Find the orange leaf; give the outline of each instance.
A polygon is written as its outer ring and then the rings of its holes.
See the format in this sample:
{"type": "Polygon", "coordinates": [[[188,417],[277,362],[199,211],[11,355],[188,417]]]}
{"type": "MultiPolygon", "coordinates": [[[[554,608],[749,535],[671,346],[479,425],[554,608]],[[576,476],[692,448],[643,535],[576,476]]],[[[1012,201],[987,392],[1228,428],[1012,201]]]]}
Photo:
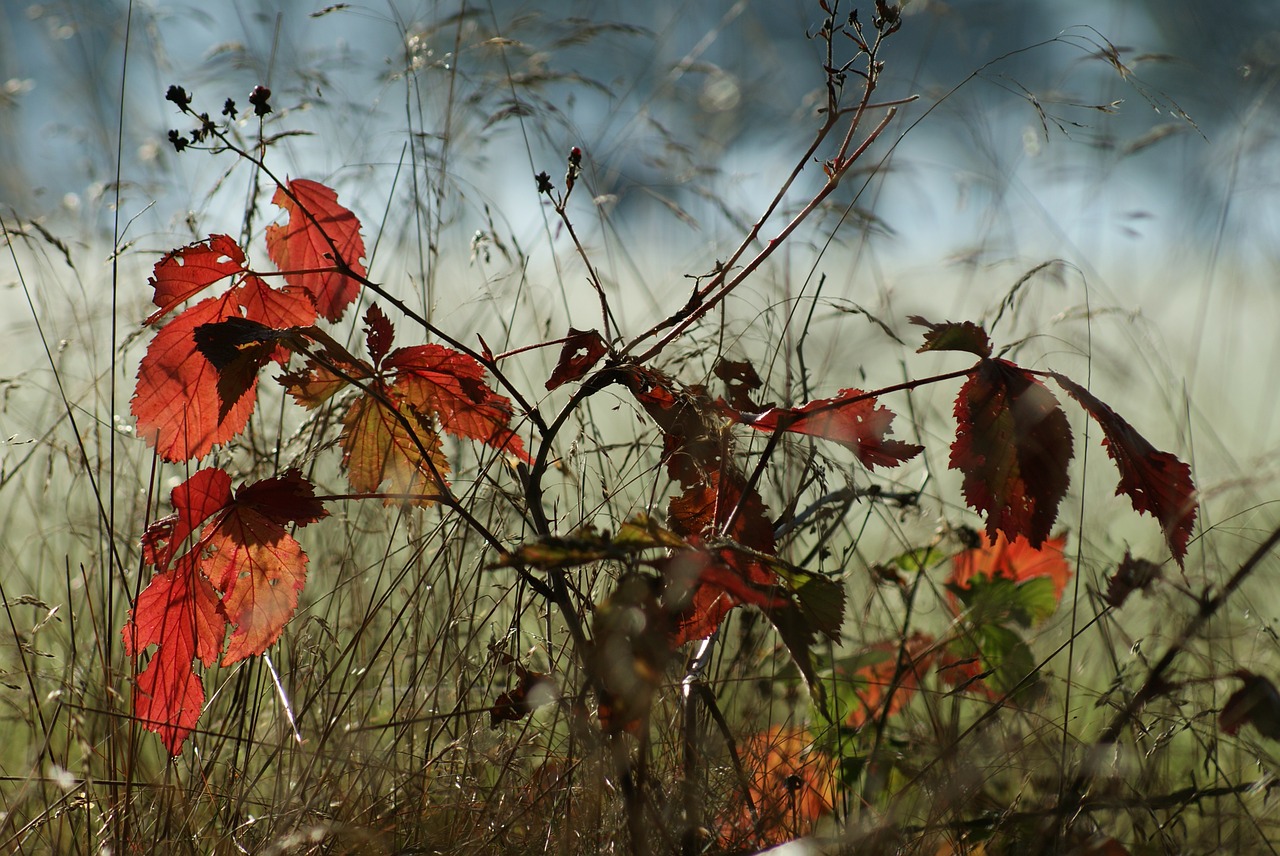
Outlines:
{"type": "Polygon", "coordinates": [[[967,589],[975,577],[984,576],[990,579],[1003,578],[1016,582],[1047,576],[1053,581],[1055,600],[1059,600],[1072,576],[1071,568],[1064,558],[1065,534],[1047,540],[1038,548],[1032,547],[1027,538],[1019,537],[1010,542],[1003,532],[998,532],[994,540],[987,537],[986,544],[960,553],[951,559],[953,570],[948,582],[967,589]]]}
{"type": "Polygon", "coordinates": [[[211,555],[203,563],[203,572],[223,594],[222,605],[228,620],[234,627],[222,661],[223,666],[265,651],[278,637],[296,609],[299,593],[305,585],[307,558],[299,544],[286,530],[286,523],[308,524],[328,514],[314,497],[312,487],[296,470],[240,489],[226,511],[201,538],[211,555]]]}
{"type": "Polygon", "coordinates": [[[1055,397],[1039,381],[1012,363],[1002,360],[985,359],[971,371],[956,400],[954,410],[958,426],[949,466],[964,473],[962,489],[969,506],[987,515],[986,534],[993,540],[1000,531],[1012,538],[1024,535],[1036,548],[1049,536],[1069,480],[1067,469],[1073,450],[1070,426],[1055,397]]]}
{"type": "Polygon", "coordinates": [[[918,631],[904,641],[889,640],[871,645],[867,653],[885,653],[885,658],[861,667],[853,675],[861,686],[855,691],[861,705],[850,711],[845,724],[855,728],[877,720],[884,714],[884,701],[889,700],[888,715],[902,710],[919,688],[920,681],[935,659],[933,636],[918,631]]]}
{"type": "Polygon", "coordinates": [[[266,230],[267,252],[290,284],[303,288],[311,295],[320,314],[329,321],[338,322],[346,309],[358,296],[361,283],[350,274],[363,277],[368,273],[360,260],[366,254],[359,221],[352,212],[338,203],[336,193],[325,185],[307,179],[294,179],[288,183],[288,192],[278,186],[272,202],[289,213],[288,225],[269,225],[266,230]]]}
{"type": "MultiPolygon", "coordinates": [[[[394,411],[371,395],[366,394],[357,399],[343,419],[344,431],[340,441],[351,487],[355,492],[376,493],[384,482],[389,482],[389,492],[420,498],[405,500],[418,505],[427,505],[435,501],[429,497],[450,469],[443,453],[440,438],[428,419],[404,405],[394,411]],[[398,413],[415,428],[412,433],[405,427],[398,413]]],[[[384,398],[394,401],[396,396],[380,381],[373,381],[384,398]]],[[[388,499],[387,505],[396,501],[388,499]]]]}
{"type": "Polygon", "coordinates": [[[514,414],[510,401],[489,388],[484,381],[484,368],[471,356],[437,345],[423,345],[397,349],[382,362],[384,370],[395,373],[394,387],[411,405],[425,414],[438,416],[442,429],[454,435],[475,439],[516,456],[528,463],[532,462],[520,438],[509,427],[514,414]]]}
{"type": "Polygon", "coordinates": [[[749,737],[740,744],[740,756],[748,782],[748,788],[759,822],[755,824],[745,803],[734,816],[725,820],[721,827],[721,844],[736,848],[748,843],[760,846],[780,844],[811,832],[816,821],[834,808],[836,792],[831,759],[813,746],[813,738],[807,729],[775,725],[767,731],[749,737]]]}

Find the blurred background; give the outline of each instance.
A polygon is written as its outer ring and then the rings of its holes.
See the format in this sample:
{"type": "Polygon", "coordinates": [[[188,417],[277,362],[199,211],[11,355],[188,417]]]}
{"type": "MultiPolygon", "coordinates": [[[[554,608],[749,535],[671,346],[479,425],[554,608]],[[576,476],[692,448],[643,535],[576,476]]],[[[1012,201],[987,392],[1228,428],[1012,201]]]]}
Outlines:
{"type": "MultiPolygon", "coordinates": [[[[647,328],[740,240],[810,141],[824,95],[818,2],[378,2],[7,2],[0,23],[0,198],[9,227],[26,234],[0,262],[4,335],[17,346],[5,371],[7,395],[50,395],[58,365],[71,397],[110,395],[117,430],[128,430],[127,401],[149,294],[144,281],[159,254],[217,231],[260,242],[269,192],[232,153],[176,152],[166,134],[192,125],[163,98],[168,85],[182,85],[216,119],[230,97],[244,141],[275,136],[267,161],[279,175],[311,177],[331,184],[364,221],[377,279],[400,282],[442,326],[483,333],[496,350],[598,324],[577,260],[533,187],[539,170],[559,179],[570,146],[586,151],[585,187],[571,207],[626,330],[647,328]],[[247,104],[250,89],[270,86],[274,111],[260,126],[247,104]]],[[[1024,359],[1092,379],[1101,396],[1150,414],[1139,422],[1155,444],[1194,458],[1204,485],[1270,477],[1280,436],[1277,347],[1280,147],[1275,146],[1280,23],[1266,0],[1218,6],[1185,0],[928,2],[906,3],[902,29],[884,44],[883,99],[911,98],[828,208],[725,311],[744,350],[787,339],[773,309],[818,298],[809,344],[818,393],[848,384],[847,366],[869,375],[860,385],[899,380],[903,355],[862,311],[914,342],[906,317],[1002,319],[994,335],[1024,359]]],[[[28,406],[0,412],[0,430],[12,447],[46,435],[48,411],[28,406]]],[[[810,163],[767,232],[778,229],[824,180],[818,162],[810,163]]],[[[940,364],[929,355],[909,364],[917,376],[940,364]]]]}

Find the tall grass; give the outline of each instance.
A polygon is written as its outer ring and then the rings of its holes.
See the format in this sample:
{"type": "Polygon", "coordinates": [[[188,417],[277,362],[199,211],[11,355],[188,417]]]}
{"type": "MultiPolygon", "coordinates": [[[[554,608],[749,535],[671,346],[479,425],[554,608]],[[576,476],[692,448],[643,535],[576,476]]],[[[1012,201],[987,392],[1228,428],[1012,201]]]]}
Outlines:
{"type": "MultiPolygon", "coordinates": [[[[266,656],[203,672],[208,705],[185,752],[175,759],[130,717],[133,669],[119,632],[146,576],[136,540],[189,470],[159,463],[132,433],[127,400],[145,343],[146,277],[159,253],[217,231],[240,235],[259,256],[271,189],[249,163],[230,156],[165,150],[164,84],[187,84],[206,110],[269,83],[276,111],[261,129],[275,170],[329,182],[364,221],[372,276],[439,327],[502,352],[597,323],[585,266],[531,178],[544,168],[558,180],[569,145],[586,149],[585,173],[570,215],[622,329],[641,331],[675,309],[741,238],[811,136],[822,91],[821,51],[804,34],[823,18],[817,3],[790,18],[737,6],[709,18],[683,7],[650,22],[609,7],[587,21],[533,9],[439,5],[336,8],[315,19],[246,9],[238,43],[222,42],[189,67],[164,15],[134,8],[112,54],[132,79],[94,91],[120,117],[94,120],[113,153],[140,150],[145,160],[103,181],[71,221],[5,210],[13,353],[0,374],[2,456],[0,712],[0,842],[17,852],[446,853],[743,852],[796,834],[854,852],[1165,852],[1274,851],[1273,744],[1250,728],[1226,738],[1215,722],[1238,667],[1273,675],[1276,642],[1270,559],[1188,645],[1168,691],[1148,704],[1117,744],[1098,745],[1099,730],[1130,701],[1155,660],[1276,523],[1267,405],[1256,431],[1219,424],[1225,407],[1207,380],[1235,375],[1162,335],[1163,307],[1114,285],[1046,214],[1048,236],[1025,237],[1014,167],[1030,146],[990,114],[969,115],[963,163],[914,140],[968,94],[930,91],[904,113],[830,202],[728,302],[663,353],[661,367],[691,383],[712,383],[716,358],[752,359],[772,400],[788,403],[956,368],[944,355],[917,355],[907,315],[983,319],[1022,365],[1057,367],[1093,384],[1157,445],[1194,461],[1204,516],[1185,569],[1114,610],[1100,596],[1125,549],[1159,559],[1158,528],[1119,509],[1098,440],[1079,422],[1077,467],[1062,519],[1076,576],[1063,604],[1031,641],[1042,680],[1036,697],[993,701],[927,673],[902,709],[858,728],[828,726],[813,710],[796,669],[766,622],[746,608],[731,612],[705,665],[680,650],[660,678],[646,731],[609,740],[593,724],[588,673],[564,620],[446,509],[401,510],[370,501],[331,503],[332,518],[305,531],[310,577],[297,614],[266,656]],[[977,225],[965,246],[912,265],[893,249],[928,246],[930,225],[895,220],[904,195],[942,182],[977,225]],[[494,722],[493,706],[528,673],[546,675],[544,703],[519,721],[494,722]],[[744,798],[772,740],[789,747],[777,807],[744,798]],[[812,789],[835,797],[814,826],[801,806],[812,789]],[[766,836],[741,831],[767,809],[780,807],[766,836]],[[1071,785],[1087,773],[1089,786],[1063,818],[1071,785]],[[94,233],[107,223],[114,239],[104,252],[94,233]]],[[[922,462],[872,482],[843,451],[789,443],[762,489],[774,514],[792,501],[813,512],[786,547],[790,560],[842,580],[849,598],[841,643],[817,654],[835,696],[857,685],[851,669],[886,642],[895,659],[917,632],[943,636],[951,626],[945,564],[974,522],[947,467],[953,386],[895,397],[899,435],[927,447],[922,462]],[[894,559],[929,546],[937,550],[921,573],[904,572],[894,559]]],[[[563,534],[585,524],[612,531],[639,511],[662,512],[670,489],[660,470],[661,440],[632,401],[605,393],[589,399],[562,433],[545,503],[563,534]]],[[[300,417],[269,384],[249,432],[215,455],[241,481],[300,465],[330,495],[346,492],[332,448],[334,411],[300,417]]],[[[455,446],[455,491],[484,525],[513,545],[531,536],[501,459],[455,446]]],[[[1077,167],[1081,113],[1105,136],[1108,116],[1036,93],[1018,104],[1035,139],[1077,167]]],[[[1105,36],[1084,30],[1035,50],[1059,63],[1099,68],[1136,103],[1174,103],[1111,66],[1105,36]]],[[[589,622],[619,585],[616,568],[599,562],[569,578],[589,622]]],[[[555,348],[511,360],[510,380],[540,394],[555,348]]],[[[888,54],[887,89],[915,95],[914,56],[888,54]]],[[[814,162],[766,234],[794,214],[822,180],[814,162]]],[[[1026,92],[995,65],[966,82],[1026,92]]],[[[253,119],[236,126],[248,148],[262,139],[253,119]]],[[[909,669],[892,670],[887,691],[902,692],[909,669]]],[[[360,341],[357,322],[338,336],[360,341]]]]}

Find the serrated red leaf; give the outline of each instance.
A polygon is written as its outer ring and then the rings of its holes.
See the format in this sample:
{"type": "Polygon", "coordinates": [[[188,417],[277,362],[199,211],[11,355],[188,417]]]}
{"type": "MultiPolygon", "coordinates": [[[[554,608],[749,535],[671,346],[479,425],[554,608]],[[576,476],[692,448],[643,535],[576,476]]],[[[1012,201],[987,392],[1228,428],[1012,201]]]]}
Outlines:
{"type": "Polygon", "coordinates": [[[481,441],[496,449],[515,455],[527,463],[532,462],[520,438],[509,427],[514,412],[509,400],[491,389],[484,381],[484,368],[473,357],[438,345],[423,345],[397,349],[382,362],[384,371],[394,374],[393,389],[423,415],[438,417],[441,428],[451,434],[481,441]]]}
{"type": "Polygon", "coordinates": [[[1053,581],[1055,600],[1060,601],[1073,572],[1064,555],[1066,534],[1047,539],[1039,548],[1034,548],[1026,538],[1009,539],[1000,531],[993,540],[986,536],[986,543],[975,548],[961,552],[952,558],[952,573],[947,582],[967,589],[972,579],[981,575],[991,579],[1004,578],[1019,583],[1033,578],[1047,577],[1053,581]]]}
{"type": "Polygon", "coordinates": [[[224,507],[231,499],[231,479],[222,469],[206,468],[198,471],[171,491],[171,503],[175,509],[173,513],[148,525],[141,539],[144,560],[161,570],[166,569],[187,538],[194,534],[205,521],[224,507]]]}
{"type": "Polygon", "coordinates": [[[194,674],[194,659],[211,666],[222,650],[228,621],[234,626],[223,664],[266,650],[293,614],[305,575],[306,557],[285,528],[290,523],[304,526],[327,515],[309,482],[296,470],[240,488],[232,498],[230,477],[219,469],[203,469],[171,492],[175,513],[149,527],[143,537],[144,558],[161,569],[138,598],[123,631],[126,651],[135,656],[152,644],[159,649],[136,681],[135,713],[150,730],[157,731],[171,753],[177,754],[199,715],[204,696],[199,677],[194,674]],[[176,560],[172,558],[187,539],[203,527],[198,540],[176,560]]]}
{"type": "Polygon", "coordinates": [[[1195,487],[1189,466],[1170,453],[1158,451],[1128,423],[1107,405],[1083,387],[1060,374],[1053,374],[1054,378],[1086,411],[1103,429],[1105,446],[1121,475],[1116,494],[1127,494],[1135,511],[1152,515],[1159,523],[1170,551],[1180,566],[1183,562],[1198,512],[1195,487]]]}
{"type": "Polygon", "coordinates": [[[600,334],[596,330],[584,331],[571,328],[562,349],[558,362],[552,374],[545,384],[547,390],[554,390],[565,383],[577,380],[587,373],[609,349],[600,334]]]}
{"type": "Polygon", "coordinates": [[[875,399],[856,389],[844,389],[832,398],[812,401],[798,408],[772,408],[762,413],[741,413],[721,400],[721,411],[734,421],[767,432],[782,430],[834,441],[851,449],[869,470],[877,466],[895,467],[923,451],[923,446],[885,439],[890,432],[895,414],[886,407],[877,407],[875,399]]]}
{"type": "Polygon", "coordinates": [[[222,608],[233,629],[222,660],[223,666],[265,651],[278,637],[296,610],[299,593],[305,585],[307,558],[298,542],[286,531],[287,524],[304,526],[328,515],[310,483],[295,469],[282,475],[242,487],[223,513],[200,538],[208,556],[202,563],[202,571],[223,595],[222,608]]]}
{"type": "Polygon", "coordinates": [[[991,356],[992,350],[988,335],[984,328],[972,322],[950,322],[934,323],[914,314],[907,319],[913,324],[928,328],[929,332],[925,334],[924,342],[916,353],[932,351],[959,351],[972,353],[984,359],[991,356]]]}
{"type": "Polygon", "coordinates": [[[150,645],[159,645],[158,650],[135,681],[134,712],[146,728],[157,733],[171,754],[176,755],[199,718],[204,699],[201,680],[194,672],[194,659],[211,666],[219,653],[225,631],[225,619],[215,591],[197,569],[197,553],[189,552],[180,557],[170,569],[155,576],[139,597],[123,630],[123,641],[127,655],[137,656],[150,645]]]}
{"type": "Polygon", "coordinates": [[[149,281],[154,290],[153,301],[159,308],[144,321],[144,325],[149,326],[181,303],[220,280],[245,271],[245,253],[230,236],[215,234],[207,239],[167,253],[155,266],[149,281]]]}
{"type": "Polygon", "coordinates": [[[1073,450],[1070,426],[1055,397],[1037,380],[1009,361],[985,359],[969,374],[955,401],[954,413],[957,421],[957,437],[951,448],[950,467],[964,472],[962,490],[969,506],[987,515],[986,532],[992,541],[1000,531],[1013,540],[1022,535],[1037,549],[1049,536],[1069,482],[1067,469],[1073,450]]]}
{"type": "MultiPolygon", "coordinates": [[[[270,327],[308,325],[315,319],[315,309],[307,295],[274,290],[256,276],[245,276],[241,283],[221,296],[206,299],[179,313],[157,332],[139,366],[131,410],[138,422],[137,432],[153,445],[163,459],[176,462],[204,456],[216,445],[231,439],[245,427],[256,403],[256,375],[245,370],[225,390],[235,400],[227,405],[218,388],[224,377],[197,348],[195,329],[231,319],[254,321],[270,327]]],[[[276,346],[260,355],[283,363],[289,352],[276,346]]]]}
{"type": "Polygon", "coordinates": [[[375,366],[380,364],[389,351],[394,339],[394,325],[377,304],[371,304],[368,308],[365,315],[366,346],[372,362],[375,366]]]}
{"type": "Polygon", "coordinates": [[[224,410],[218,389],[219,373],[197,349],[194,340],[194,328],[220,321],[236,314],[230,294],[219,298],[209,298],[183,311],[160,330],[150,344],[139,366],[137,383],[130,410],[136,418],[138,434],[152,444],[162,459],[175,462],[204,456],[216,445],[231,439],[245,427],[256,403],[256,379],[232,406],[224,410]]]}
{"type": "Polygon", "coordinates": [[[272,202],[289,213],[288,225],[269,225],[266,230],[268,254],[290,284],[303,288],[311,295],[320,314],[331,322],[339,321],[345,310],[359,295],[360,282],[349,274],[365,277],[368,271],[360,261],[366,253],[358,219],[352,212],[338,203],[336,193],[325,185],[307,179],[294,179],[288,183],[288,192],[278,186],[272,202]]]}

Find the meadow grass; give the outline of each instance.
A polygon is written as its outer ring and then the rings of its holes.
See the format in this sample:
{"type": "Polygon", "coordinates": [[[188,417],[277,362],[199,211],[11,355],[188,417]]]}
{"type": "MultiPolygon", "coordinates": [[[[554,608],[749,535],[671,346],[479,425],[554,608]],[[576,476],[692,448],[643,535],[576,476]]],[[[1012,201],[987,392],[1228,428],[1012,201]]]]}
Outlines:
{"type": "MultiPolygon", "coordinates": [[[[573,621],[590,628],[624,581],[618,563],[594,562],[567,573],[577,614],[559,612],[453,513],[354,500],[330,502],[331,518],[299,532],[311,562],[298,612],[266,655],[203,671],[207,708],[178,758],[131,717],[134,669],[119,634],[148,576],[137,542],[147,524],[168,513],[168,491],[198,467],[160,463],[133,433],[127,402],[148,336],[135,326],[149,311],[146,277],[160,253],[217,231],[247,237],[259,258],[270,183],[244,160],[190,150],[153,156],[185,198],[139,236],[124,227],[146,196],[141,182],[118,182],[115,253],[17,212],[3,214],[22,340],[3,376],[3,598],[10,641],[1,650],[0,845],[18,852],[463,853],[745,852],[802,834],[830,852],[1273,852],[1273,743],[1249,726],[1230,738],[1216,724],[1237,668],[1269,674],[1276,652],[1269,560],[1186,645],[1170,683],[1111,744],[1096,741],[1179,634],[1276,524],[1265,449],[1244,464],[1180,385],[1177,350],[1080,258],[1060,262],[1021,252],[992,230],[944,275],[893,263],[884,248],[892,223],[876,207],[913,163],[898,135],[926,110],[907,106],[843,187],[722,306],[664,351],[659,366],[689,383],[713,383],[716,358],[751,359],[773,401],[798,403],[849,387],[875,388],[962,367],[953,354],[920,354],[907,315],[983,320],[1019,365],[1060,368],[1098,391],[1155,443],[1194,462],[1204,514],[1184,570],[1167,561],[1163,583],[1113,609],[1102,598],[1124,550],[1163,560],[1159,528],[1120,499],[1097,432],[1073,415],[1077,455],[1061,517],[1075,576],[1055,614],[1027,634],[1040,683],[1032,696],[968,693],[932,669],[908,697],[903,669],[886,680],[906,705],[857,728],[830,725],[815,713],[800,673],[768,622],[747,607],[730,612],[704,665],[682,648],[659,673],[645,729],[611,736],[599,728],[588,664],[571,637],[573,621]],[[773,728],[807,729],[810,741],[772,785],[784,794],[781,815],[751,834],[754,738],[773,728]],[[493,707],[524,670],[547,676],[529,716],[495,724],[493,707]],[[819,782],[833,804],[812,824],[800,803],[819,782]]],[[[192,85],[204,110],[219,107],[222,77],[276,74],[273,115],[260,132],[274,138],[265,157],[279,172],[329,182],[363,219],[373,278],[439,327],[502,352],[600,322],[587,277],[598,274],[621,330],[640,331],[674,311],[740,240],[789,169],[761,156],[730,167],[722,137],[785,113],[795,129],[770,128],[791,162],[810,140],[824,75],[817,64],[786,71],[811,76],[818,99],[751,110],[718,109],[734,97],[769,103],[770,80],[723,68],[665,27],[435,7],[417,19],[389,16],[372,29],[398,47],[384,67],[350,46],[269,61],[279,19],[252,15],[245,44],[218,48],[192,85]],[[545,168],[559,184],[568,144],[587,149],[583,186],[568,213],[584,252],[537,196],[532,176],[545,168]],[[628,109],[585,132],[581,117],[613,103],[628,109]],[[372,102],[349,78],[374,76],[372,102]]],[[[840,581],[848,600],[839,644],[814,646],[827,692],[854,705],[857,658],[886,642],[895,660],[916,632],[943,638],[957,626],[943,581],[976,518],[966,507],[948,458],[954,383],[887,396],[899,437],[927,448],[911,465],[869,477],[848,452],[806,441],[784,442],[760,488],[769,508],[812,512],[784,541],[787,559],[840,581]],[[922,572],[903,571],[902,555],[933,547],[922,572]]],[[[560,535],[587,524],[612,532],[640,511],[661,515],[675,489],[662,468],[662,438],[630,397],[607,390],[577,408],[558,437],[543,502],[560,535]]],[[[298,465],[327,496],[348,493],[335,448],[337,410],[301,413],[266,382],[251,428],[213,456],[240,484],[298,465]]],[[[482,524],[512,547],[534,536],[511,462],[479,445],[448,441],[455,493],[482,524]]],[[[553,414],[570,393],[543,391],[557,349],[513,357],[502,371],[553,414]]],[[[774,234],[820,187],[818,161],[763,231],[774,234]]],[[[709,26],[702,40],[789,38],[727,16],[709,26]]],[[[233,127],[248,149],[262,139],[253,119],[233,127]]],[[[742,442],[748,468],[766,449],[764,436],[742,442]]],[[[358,348],[359,321],[347,321],[334,336],[358,348]]],[[[423,336],[406,317],[394,318],[404,344],[423,336]]]]}

